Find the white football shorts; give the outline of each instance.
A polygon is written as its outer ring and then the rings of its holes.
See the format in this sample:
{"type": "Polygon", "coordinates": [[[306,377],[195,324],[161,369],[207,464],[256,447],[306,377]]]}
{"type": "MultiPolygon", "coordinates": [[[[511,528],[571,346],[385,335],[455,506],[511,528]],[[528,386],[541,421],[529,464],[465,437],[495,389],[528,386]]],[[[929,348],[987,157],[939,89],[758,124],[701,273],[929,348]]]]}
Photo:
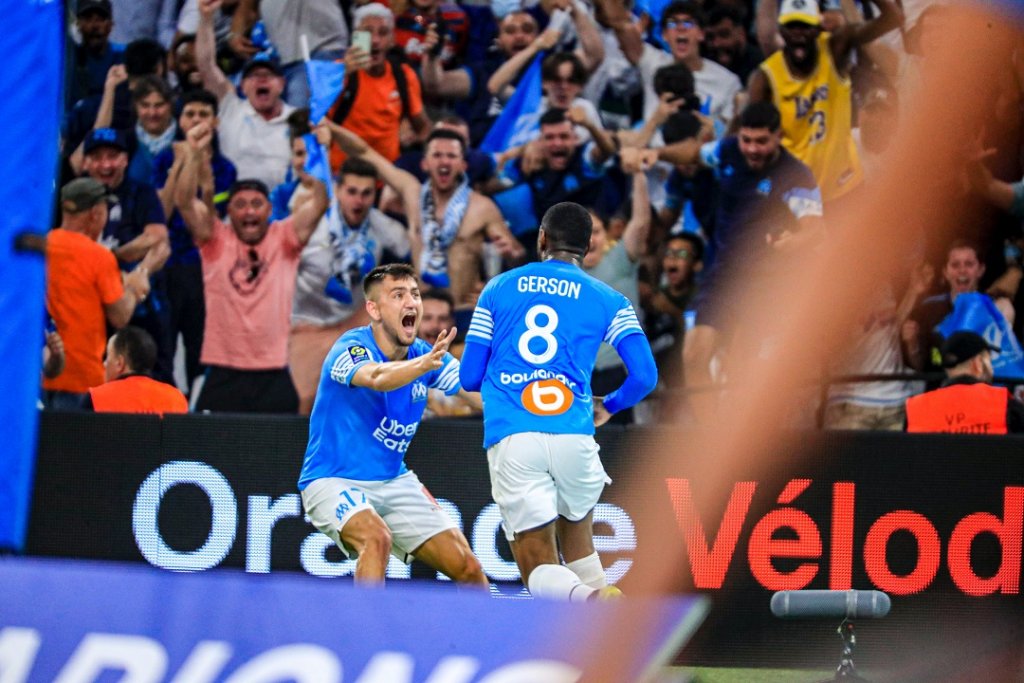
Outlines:
{"type": "Polygon", "coordinates": [[[392,533],[392,554],[407,564],[412,561],[414,551],[433,536],[457,526],[448,514],[444,512],[413,472],[409,471],[392,480],[380,481],[364,481],[341,478],[323,478],[312,481],[301,493],[304,510],[314,526],[333,540],[347,557],[355,558],[357,553],[342,542],[340,535],[341,530],[352,516],[365,509],[374,509],[382,518],[392,533]]]}
{"type": "Polygon", "coordinates": [[[576,434],[552,434],[536,432],[510,434],[487,450],[493,500],[499,505],[507,540],[514,540],[514,534],[541,527],[563,516],[572,521],[580,521],[595,507],[605,486],[611,482],[600,461],[598,445],[592,436],[576,434]]]}

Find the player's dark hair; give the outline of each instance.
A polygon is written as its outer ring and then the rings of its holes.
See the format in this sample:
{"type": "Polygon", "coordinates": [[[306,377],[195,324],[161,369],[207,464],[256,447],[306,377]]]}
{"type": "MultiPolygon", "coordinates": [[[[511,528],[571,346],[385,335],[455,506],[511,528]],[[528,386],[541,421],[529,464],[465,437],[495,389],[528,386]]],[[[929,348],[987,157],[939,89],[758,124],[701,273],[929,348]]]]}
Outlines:
{"type": "Polygon", "coordinates": [[[132,100],[134,104],[138,104],[143,99],[154,93],[158,94],[165,103],[173,103],[173,93],[169,85],[162,79],[154,75],[148,75],[140,78],[132,91],[132,100]]]}
{"type": "Polygon", "coordinates": [[[181,112],[187,104],[194,103],[199,103],[207,105],[211,107],[215,116],[217,115],[219,107],[218,98],[211,91],[200,88],[185,91],[181,96],[179,101],[178,112],[179,117],[181,112]]]}
{"type": "Polygon", "coordinates": [[[447,304],[450,310],[450,314],[454,314],[455,308],[455,301],[453,296],[448,289],[442,288],[433,288],[423,293],[421,297],[423,301],[430,300],[440,301],[447,304]]]}
{"type": "Polygon", "coordinates": [[[539,126],[560,124],[568,120],[566,117],[566,110],[559,108],[551,108],[539,117],[539,126]]]}
{"type": "Polygon", "coordinates": [[[416,272],[412,265],[402,263],[391,263],[378,266],[374,268],[364,277],[362,285],[364,296],[367,300],[372,298],[371,294],[375,288],[387,278],[396,279],[410,279],[417,280],[416,272]]]}
{"type": "Polygon", "coordinates": [[[563,63],[569,63],[572,67],[570,77],[573,83],[580,85],[584,85],[587,78],[587,70],[580,58],[572,52],[557,52],[544,59],[541,70],[542,76],[542,80],[554,80],[558,78],[559,69],[563,63]]]}
{"type": "Polygon", "coordinates": [[[953,250],[962,249],[971,249],[975,254],[976,258],[980,264],[985,265],[985,257],[983,251],[977,243],[968,239],[962,238],[956,238],[951,242],[946,250],[946,259],[948,262],[948,256],[953,250]]]}
{"type": "Polygon", "coordinates": [[[667,5],[661,14],[660,25],[663,29],[666,22],[676,15],[686,15],[692,18],[699,27],[703,27],[705,24],[703,12],[700,4],[689,0],[677,0],[667,5]]]}
{"type": "Polygon", "coordinates": [[[124,357],[130,371],[137,374],[149,374],[155,366],[157,357],[157,350],[155,342],[150,334],[139,327],[129,325],[122,328],[115,333],[113,338],[112,349],[115,353],[124,357]]]}
{"type": "Polygon", "coordinates": [[[672,114],[663,125],[661,130],[664,141],[667,146],[685,140],[696,137],[701,129],[701,122],[691,111],[679,111],[672,114]]]}
{"type": "Polygon", "coordinates": [[[767,129],[772,132],[778,131],[781,124],[781,118],[778,109],[770,102],[763,101],[748,104],[743,110],[740,116],[740,128],[763,129],[767,129]]]}
{"type": "Polygon", "coordinates": [[[127,44],[124,53],[124,63],[126,72],[129,77],[133,77],[158,74],[160,66],[165,61],[166,51],[157,41],[150,39],[138,39],[127,44]]]}
{"type": "Polygon", "coordinates": [[[581,205],[571,202],[561,202],[551,207],[544,215],[540,228],[547,236],[547,251],[565,251],[583,256],[589,247],[592,230],[592,220],[589,212],[581,205]]]}
{"type": "Polygon", "coordinates": [[[459,143],[463,158],[465,158],[467,152],[466,141],[461,134],[449,129],[434,129],[427,137],[424,149],[429,148],[430,143],[434,140],[453,140],[459,143]]]}
{"type": "Polygon", "coordinates": [[[338,184],[342,183],[346,175],[354,175],[359,177],[370,178],[376,181],[379,178],[375,167],[369,162],[364,159],[356,157],[349,157],[343,162],[338,175],[338,184]]]}

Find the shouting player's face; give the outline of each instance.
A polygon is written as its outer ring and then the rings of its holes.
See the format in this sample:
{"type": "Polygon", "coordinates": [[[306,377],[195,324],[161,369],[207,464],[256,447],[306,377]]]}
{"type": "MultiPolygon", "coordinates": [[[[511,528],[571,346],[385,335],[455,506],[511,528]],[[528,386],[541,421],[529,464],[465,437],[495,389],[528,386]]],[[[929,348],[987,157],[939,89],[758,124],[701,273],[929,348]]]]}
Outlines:
{"type": "Polygon", "coordinates": [[[414,278],[395,278],[387,277],[377,286],[372,298],[368,303],[367,308],[372,320],[380,326],[396,345],[410,347],[417,336],[423,312],[422,302],[418,285],[414,278]]]}

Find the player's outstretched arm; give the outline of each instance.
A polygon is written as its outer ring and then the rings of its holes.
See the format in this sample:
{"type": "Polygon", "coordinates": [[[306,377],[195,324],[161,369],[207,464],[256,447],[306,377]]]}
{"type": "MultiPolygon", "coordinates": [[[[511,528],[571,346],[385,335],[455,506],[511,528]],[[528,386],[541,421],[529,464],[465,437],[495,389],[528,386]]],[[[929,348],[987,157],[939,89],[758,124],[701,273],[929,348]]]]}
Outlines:
{"type": "Polygon", "coordinates": [[[460,382],[464,390],[471,392],[476,392],[480,391],[491,351],[490,346],[467,340],[460,363],[460,382]]]}
{"type": "Polygon", "coordinates": [[[357,386],[384,392],[393,390],[406,385],[425,374],[442,367],[445,355],[451,342],[455,337],[457,330],[453,328],[441,333],[430,352],[419,357],[410,360],[365,364],[358,369],[352,377],[351,384],[357,386]]]}
{"type": "MultiPolygon", "coordinates": [[[[649,343],[643,334],[631,334],[620,341],[616,349],[626,366],[628,376],[620,387],[606,396],[602,402],[604,409],[611,414],[627,409],[635,405],[655,388],[657,381],[657,367],[649,343]]],[[[599,416],[595,408],[595,419],[599,416]]]]}

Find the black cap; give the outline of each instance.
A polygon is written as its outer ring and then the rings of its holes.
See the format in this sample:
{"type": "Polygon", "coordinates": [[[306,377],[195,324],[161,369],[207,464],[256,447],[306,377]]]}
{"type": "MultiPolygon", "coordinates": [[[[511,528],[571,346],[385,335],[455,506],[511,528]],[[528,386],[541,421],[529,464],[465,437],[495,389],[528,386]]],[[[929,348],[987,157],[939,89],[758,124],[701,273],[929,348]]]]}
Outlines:
{"type": "Polygon", "coordinates": [[[982,336],[970,331],[957,331],[944,340],[941,350],[943,368],[952,368],[972,359],[984,351],[1000,352],[999,348],[988,343],[982,336]]]}
{"type": "Polygon", "coordinates": [[[110,0],[80,0],[77,5],[76,16],[80,16],[89,11],[96,11],[102,13],[108,18],[112,18],[112,6],[110,0]]]}
{"type": "Polygon", "coordinates": [[[103,184],[98,181],[88,177],[83,177],[71,181],[64,186],[61,191],[61,205],[63,210],[71,215],[89,210],[104,200],[110,202],[115,199],[103,184]]]}
{"type": "Polygon", "coordinates": [[[247,77],[252,71],[258,68],[266,68],[272,71],[279,76],[283,76],[284,72],[279,61],[276,57],[270,56],[264,53],[258,53],[244,64],[241,74],[243,79],[247,77]]]}
{"type": "Polygon", "coordinates": [[[118,149],[128,153],[128,146],[127,141],[123,132],[110,128],[99,128],[91,130],[83,142],[83,152],[87,154],[96,149],[104,146],[118,149]]]}
{"type": "Polygon", "coordinates": [[[269,199],[269,191],[266,184],[259,180],[250,178],[251,179],[241,179],[234,182],[229,189],[229,199],[240,191],[249,190],[260,192],[269,199]]]}

